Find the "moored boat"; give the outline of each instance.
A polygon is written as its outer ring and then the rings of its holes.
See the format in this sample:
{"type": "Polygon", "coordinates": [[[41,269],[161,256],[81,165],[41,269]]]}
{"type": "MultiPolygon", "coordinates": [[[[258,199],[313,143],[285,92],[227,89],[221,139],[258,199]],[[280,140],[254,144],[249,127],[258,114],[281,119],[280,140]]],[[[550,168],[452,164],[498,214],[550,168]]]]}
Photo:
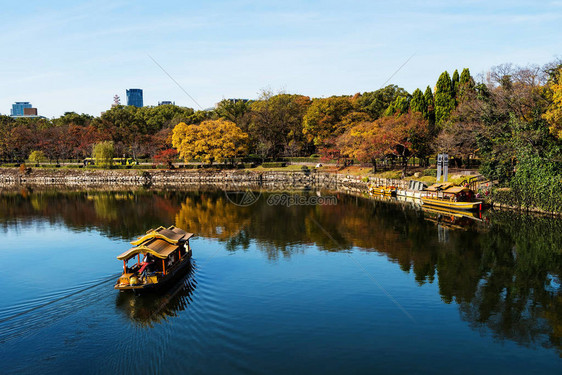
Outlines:
{"type": "Polygon", "coordinates": [[[369,190],[370,194],[386,195],[391,196],[396,196],[396,192],[397,188],[394,186],[377,186],[371,185],[370,187],[369,185],[369,190]]]}
{"type": "Polygon", "coordinates": [[[443,208],[459,210],[482,210],[482,202],[475,200],[475,196],[473,191],[465,187],[458,186],[454,186],[451,184],[443,183],[445,184],[436,184],[431,186],[422,193],[421,199],[424,205],[429,205],[443,208]]]}
{"type": "Polygon", "coordinates": [[[120,290],[132,290],[136,292],[148,290],[154,290],[163,287],[182,273],[190,263],[192,251],[188,241],[194,235],[171,225],[169,228],[161,227],[147,231],[146,234],[131,242],[134,247],[119,255],[116,259],[123,260],[123,272],[113,288],[120,290]],[[136,263],[129,267],[127,262],[132,259],[137,259],[136,263]]]}
{"type": "Polygon", "coordinates": [[[422,192],[427,188],[426,184],[420,181],[412,180],[410,180],[408,184],[408,188],[405,188],[397,189],[396,193],[398,197],[399,196],[418,199],[422,197],[422,192]]]}

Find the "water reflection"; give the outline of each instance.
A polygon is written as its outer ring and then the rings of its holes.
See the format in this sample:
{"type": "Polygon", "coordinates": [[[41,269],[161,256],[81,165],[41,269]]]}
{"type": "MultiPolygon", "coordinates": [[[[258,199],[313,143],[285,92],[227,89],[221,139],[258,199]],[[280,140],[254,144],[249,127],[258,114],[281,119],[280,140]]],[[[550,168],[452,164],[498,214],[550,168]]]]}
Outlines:
{"type": "Polygon", "coordinates": [[[185,275],[180,278],[177,282],[162,292],[137,295],[131,292],[121,292],[117,293],[116,304],[117,309],[126,315],[132,322],[141,326],[146,326],[150,327],[171,317],[177,316],[179,312],[186,310],[192,301],[192,295],[196,287],[194,259],[191,263],[185,275]]]}
{"type": "MultiPolygon", "coordinates": [[[[112,193],[107,192],[43,193],[25,192],[2,194],[0,200],[0,221],[5,227],[15,219],[22,221],[40,217],[53,222],[61,221],[71,229],[84,230],[94,227],[109,236],[130,239],[149,228],[173,224],[201,236],[222,242],[230,252],[243,251],[253,243],[272,261],[304,250],[306,245],[314,245],[323,251],[335,252],[354,248],[364,251],[383,254],[405,272],[413,274],[418,285],[437,282],[441,299],[446,304],[456,303],[463,319],[474,329],[491,334],[501,340],[510,340],[522,345],[554,348],[562,354],[562,252],[562,220],[533,217],[510,212],[488,212],[485,217],[458,216],[412,209],[405,205],[338,194],[338,205],[292,206],[271,206],[266,203],[268,194],[263,194],[259,201],[249,207],[240,207],[231,203],[221,191],[185,192],[175,191],[158,192],[145,191],[112,193]],[[328,237],[315,223],[320,224],[336,241],[328,237]]],[[[119,294],[116,306],[137,324],[151,325],[188,307],[195,282],[189,277],[175,295],[158,298],[141,298],[119,294]]]]}

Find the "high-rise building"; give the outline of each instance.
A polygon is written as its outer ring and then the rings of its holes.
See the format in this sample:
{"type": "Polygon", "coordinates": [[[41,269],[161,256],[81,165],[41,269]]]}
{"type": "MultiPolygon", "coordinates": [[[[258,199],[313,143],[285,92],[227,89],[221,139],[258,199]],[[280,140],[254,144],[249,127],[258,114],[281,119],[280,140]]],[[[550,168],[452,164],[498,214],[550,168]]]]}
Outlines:
{"type": "Polygon", "coordinates": [[[127,89],[126,91],[127,101],[127,106],[143,107],[143,93],[142,89],[127,89]]]}
{"type": "Polygon", "coordinates": [[[15,102],[12,106],[11,112],[11,116],[24,116],[24,108],[32,108],[32,106],[30,102],[15,102]]]}

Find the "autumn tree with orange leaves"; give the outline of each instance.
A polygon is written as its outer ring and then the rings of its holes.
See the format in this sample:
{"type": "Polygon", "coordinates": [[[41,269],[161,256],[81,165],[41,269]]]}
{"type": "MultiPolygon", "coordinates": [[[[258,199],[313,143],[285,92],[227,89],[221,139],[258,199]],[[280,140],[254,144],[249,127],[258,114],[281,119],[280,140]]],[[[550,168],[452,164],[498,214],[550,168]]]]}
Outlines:
{"type": "Polygon", "coordinates": [[[363,121],[351,127],[337,139],[336,143],[342,154],[363,162],[370,162],[373,166],[373,172],[377,172],[377,161],[391,155],[401,158],[405,174],[408,160],[412,155],[425,156],[430,148],[431,139],[428,122],[418,113],[409,113],[402,115],[383,117],[372,122],[363,121]]]}
{"type": "Polygon", "coordinates": [[[374,173],[377,173],[377,160],[385,157],[385,155],[391,151],[391,143],[390,138],[380,126],[380,120],[373,122],[362,122],[350,128],[336,140],[336,147],[340,150],[341,154],[350,158],[359,160],[361,162],[367,162],[372,163],[374,173]]]}

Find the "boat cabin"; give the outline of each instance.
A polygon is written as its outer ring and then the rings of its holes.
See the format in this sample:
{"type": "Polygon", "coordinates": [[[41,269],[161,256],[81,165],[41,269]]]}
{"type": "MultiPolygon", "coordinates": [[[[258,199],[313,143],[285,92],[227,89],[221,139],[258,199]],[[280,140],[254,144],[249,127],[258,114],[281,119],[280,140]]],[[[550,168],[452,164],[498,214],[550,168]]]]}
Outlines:
{"type": "Polygon", "coordinates": [[[179,228],[172,226],[168,228],[161,227],[147,231],[146,234],[131,242],[135,246],[121,254],[116,258],[123,261],[123,272],[115,285],[115,289],[148,289],[162,284],[166,281],[174,276],[189,260],[191,256],[191,249],[189,243],[189,239],[194,235],[179,228]],[[132,259],[133,264],[129,264],[132,259]]]}
{"type": "Polygon", "coordinates": [[[449,185],[450,186],[444,186],[444,189],[434,188],[435,184],[426,190],[426,197],[431,198],[438,198],[455,202],[473,202],[475,198],[475,195],[473,191],[465,187],[449,185]]]}

